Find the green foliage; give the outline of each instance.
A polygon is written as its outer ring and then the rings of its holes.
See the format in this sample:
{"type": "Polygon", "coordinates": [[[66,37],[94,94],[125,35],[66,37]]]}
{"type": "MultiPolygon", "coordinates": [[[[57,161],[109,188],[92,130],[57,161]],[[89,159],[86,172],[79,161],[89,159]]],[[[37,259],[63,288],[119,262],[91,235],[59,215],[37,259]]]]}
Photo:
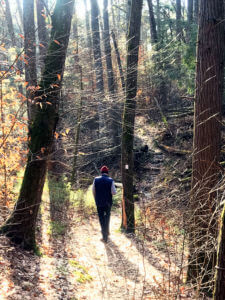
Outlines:
{"type": "MultiPolygon", "coordinates": [[[[53,179],[55,178],[52,176],[48,176],[48,187],[51,203],[55,208],[63,207],[62,206],[66,200],[69,200],[70,196],[70,186],[67,182],[63,176],[60,180],[53,179]]],[[[46,184],[45,187],[46,188],[47,188],[46,184]]]]}
{"type": "Polygon", "coordinates": [[[140,210],[139,206],[135,205],[135,223],[136,227],[138,227],[142,225],[143,225],[143,218],[141,208],[140,210]]]}
{"type": "Polygon", "coordinates": [[[84,283],[89,282],[93,280],[92,276],[89,274],[87,268],[81,265],[75,260],[69,260],[69,264],[74,268],[73,274],[77,276],[76,277],[77,282],[82,283],[84,283]]]}
{"type": "Polygon", "coordinates": [[[52,236],[57,238],[58,237],[65,234],[66,230],[66,225],[59,222],[53,221],[51,221],[48,229],[47,233],[52,236]]]}
{"type": "Polygon", "coordinates": [[[74,207],[76,207],[80,211],[87,217],[95,213],[96,211],[96,207],[93,195],[92,194],[91,186],[86,190],[79,189],[76,191],[71,191],[70,194],[70,200],[74,207]]]}
{"type": "MultiPolygon", "coordinates": [[[[74,207],[84,214],[85,218],[97,212],[94,198],[92,192],[92,186],[91,186],[86,190],[79,189],[76,191],[71,191],[70,194],[70,200],[74,207]]],[[[119,207],[122,200],[122,190],[121,188],[117,188],[117,194],[113,196],[113,201],[112,210],[116,210],[119,207]]]]}
{"type": "Polygon", "coordinates": [[[42,257],[43,255],[43,253],[41,251],[39,246],[37,245],[35,245],[34,248],[34,254],[39,257],[42,257]]]}
{"type": "Polygon", "coordinates": [[[112,210],[114,210],[114,211],[118,209],[118,206],[119,208],[122,201],[122,188],[118,187],[117,186],[117,191],[116,195],[113,196],[113,201],[112,210]]]}

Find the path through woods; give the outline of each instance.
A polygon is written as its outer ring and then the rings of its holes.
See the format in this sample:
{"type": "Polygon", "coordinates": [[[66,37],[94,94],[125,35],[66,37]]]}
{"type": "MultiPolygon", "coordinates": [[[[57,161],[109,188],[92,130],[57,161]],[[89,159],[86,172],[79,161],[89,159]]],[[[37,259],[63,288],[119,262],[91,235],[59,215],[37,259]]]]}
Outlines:
{"type": "MultiPolygon", "coordinates": [[[[153,247],[145,246],[144,243],[136,238],[130,238],[119,232],[119,229],[121,220],[118,212],[113,212],[111,220],[111,233],[109,242],[105,244],[100,241],[101,236],[98,220],[96,215],[86,219],[71,207],[68,209],[69,215],[64,220],[66,227],[62,227],[62,231],[66,228],[64,234],[50,239],[48,218],[50,213],[49,206],[49,198],[45,190],[44,197],[44,205],[42,209],[42,229],[39,234],[42,241],[42,246],[41,248],[42,256],[38,257],[9,245],[6,237],[1,237],[0,264],[0,274],[2,279],[0,285],[0,299],[105,299],[151,299],[147,298],[154,295],[154,287],[157,287],[156,281],[161,281],[166,274],[165,264],[168,263],[166,256],[161,254],[153,247]]],[[[60,213],[66,213],[65,210],[60,213]]]]}
{"type": "MultiPolygon", "coordinates": [[[[121,209],[113,210],[111,220],[111,233],[109,241],[106,245],[100,241],[101,237],[97,213],[86,218],[83,212],[74,207],[69,201],[64,192],[63,196],[60,189],[58,196],[68,200],[61,203],[52,219],[50,207],[50,194],[48,188],[44,188],[43,202],[41,206],[37,237],[40,247],[41,257],[31,254],[9,244],[7,238],[0,236],[0,300],[5,299],[13,300],[22,299],[72,300],[79,299],[97,300],[102,299],[124,299],[128,300],[151,299],[174,299],[175,295],[182,294],[182,299],[195,299],[192,288],[184,288],[180,274],[181,256],[175,257],[170,256],[161,246],[162,238],[149,227],[147,236],[151,238],[147,240],[137,236],[126,236],[120,232],[121,216],[121,209]],[[168,289],[171,293],[168,298],[168,289]]],[[[145,175],[141,176],[144,185],[139,187],[145,197],[147,202],[151,201],[151,189],[154,184],[154,177],[150,178],[148,169],[145,175]]],[[[149,162],[149,169],[160,168],[162,152],[155,152],[156,157],[152,161],[152,166],[149,162]]],[[[153,134],[151,129],[140,132],[142,138],[153,134]]],[[[146,138],[143,142],[147,144],[150,140],[146,138]]],[[[145,227],[137,229],[143,231],[145,227]]],[[[145,163],[145,168],[148,168],[148,164],[145,163]]],[[[184,265],[187,258],[184,256],[184,265]]]]}

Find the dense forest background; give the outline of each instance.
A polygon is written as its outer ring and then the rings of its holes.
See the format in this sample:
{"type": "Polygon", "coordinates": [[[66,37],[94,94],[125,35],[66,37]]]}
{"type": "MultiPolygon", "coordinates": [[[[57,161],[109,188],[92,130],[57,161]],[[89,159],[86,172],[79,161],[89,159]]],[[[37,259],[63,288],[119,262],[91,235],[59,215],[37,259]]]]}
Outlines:
{"type": "Polygon", "coordinates": [[[145,0],[1,0],[0,15],[0,147],[0,272],[2,279],[0,286],[0,299],[106,299],[225,299],[224,278],[225,274],[224,201],[224,89],[224,0],[218,0],[145,0]],[[102,165],[107,165],[117,187],[117,194],[114,198],[110,239],[107,244],[101,243],[95,203],[91,193],[93,178],[99,174],[102,165]]]}

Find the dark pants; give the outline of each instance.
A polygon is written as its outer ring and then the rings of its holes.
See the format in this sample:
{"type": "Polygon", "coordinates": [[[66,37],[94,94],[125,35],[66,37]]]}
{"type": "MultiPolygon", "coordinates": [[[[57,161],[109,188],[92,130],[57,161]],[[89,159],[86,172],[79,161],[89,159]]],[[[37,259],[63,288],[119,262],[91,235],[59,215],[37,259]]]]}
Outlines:
{"type": "Polygon", "coordinates": [[[103,207],[97,207],[98,214],[99,218],[100,226],[101,224],[101,229],[103,237],[104,240],[107,241],[109,232],[109,226],[110,218],[111,206],[107,206],[103,207]]]}

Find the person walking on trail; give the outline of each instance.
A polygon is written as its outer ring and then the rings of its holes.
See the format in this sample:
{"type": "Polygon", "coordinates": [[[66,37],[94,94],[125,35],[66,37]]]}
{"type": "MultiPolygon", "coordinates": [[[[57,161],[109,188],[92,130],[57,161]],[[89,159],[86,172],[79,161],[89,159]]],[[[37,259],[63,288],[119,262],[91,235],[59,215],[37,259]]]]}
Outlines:
{"type": "Polygon", "coordinates": [[[101,226],[102,238],[103,236],[102,241],[107,242],[109,233],[110,214],[112,205],[112,196],[116,194],[116,190],[114,182],[112,178],[110,178],[108,174],[109,170],[107,166],[102,166],[100,170],[101,172],[101,176],[95,178],[93,183],[92,190],[96,205],[100,224],[101,226]]]}

